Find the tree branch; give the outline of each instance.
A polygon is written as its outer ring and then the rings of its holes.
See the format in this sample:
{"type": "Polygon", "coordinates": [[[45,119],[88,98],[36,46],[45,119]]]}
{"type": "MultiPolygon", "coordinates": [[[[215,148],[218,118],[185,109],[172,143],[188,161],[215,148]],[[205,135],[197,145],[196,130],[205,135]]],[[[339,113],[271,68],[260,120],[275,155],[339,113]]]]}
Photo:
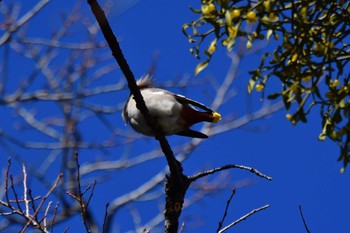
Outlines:
{"type": "Polygon", "coordinates": [[[220,171],[229,169],[234,168],[236,168],[240,169],[247,170],[252,173],[260,177],[264,178],[268,180],[272,180],[272,178],[262,173],[254,168],[249,167],[241,165],[230,164],[228,165],[227,165],[210,170],[203,172],[201,172],[195,175],[188,177],[190,183],[191,182],[196,181],[196,180],[205,176],[213,174],[220,171]]]}
{"type": "Polygon", "coordinates": [[[219,232],[223,225],[225,219],[227,215],[229,206],[230,206],[231,201],[234,196],[236,192],[236,189],[234,188],[233,187],[232,192],[228,200],[227,201],[224,213],[222,218],[220,222],[219,223],[218,227],[217,232],[219,232]]]}
{"type": "Polygon", "coordinates": [[[247,219],[249,217],[256,213],[269,207],[269,205],[264,205],[266,206],[263,206],[259,208],[253,210],[247,214],[243,216],[235,221],[231,223],[219,231],[218,232],[218,233],[222,233],[226,231],[230,228],[242,221],[247,219]]]}
{"type": "Polygon", "coordinates": [[[165,226],[165,231],[171,233],[176,233],[178,229],[178,219],[180,216],[185,194],[189,186],[188,178],[183,174],[183,170],[180,162],[177,161],[168,142],[165,137],[160,128],[149,114],[149,112],[139,89],[137,86],[135,78],[123,54],[115,35],[114,34],[103,11],[96,0],[88,0],[88,2],[94,15],[100,26],[103,34],[111,50],[113,55],[120,67],[128,83],[128,87],[136,102],[137,107],[143,115],[147,124],[150,126],[154,133],[155,137],[159,142],[163,152],[167,160],[170,172],[170,176],[167,176],[165,187],[166,195],[166,205],[164,214],[166,223],[165,226]]]}

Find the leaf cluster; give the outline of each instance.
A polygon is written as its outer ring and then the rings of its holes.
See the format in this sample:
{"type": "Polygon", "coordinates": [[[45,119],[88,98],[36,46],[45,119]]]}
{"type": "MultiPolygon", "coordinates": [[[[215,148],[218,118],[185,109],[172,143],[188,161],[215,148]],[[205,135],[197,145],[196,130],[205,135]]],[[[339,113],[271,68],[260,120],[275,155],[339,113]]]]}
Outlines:
{"type": "Polygon", "coordinates": [[[196,69],[197,74],[207,66],[219,42],[229,50],[233,48],[238,37],[246,38],[248,50],[253,46],[254,41],[264,39],[269,41],[272,35],[276,45],[274,50],[263,55],[259,66],[252,71],[248,86],[248,91],[260,91],[265,95],[265,90],[271,78],[279,80],[281,88],[273,93],[267,93],[268,99],[282,99],[286,109],[290,112],[286,117],[294,124],[300,122],[307,122],[308,115],[315,106],[319,106],[322,123],[322,127],[319,140],[331,139],[340,145],[340,155],[339,160],[343,161],[344,169],[350,160],[350,74],[347,68],[350,56],[350,5],[349,1],[333,1],[319,0],[307,1],[303,0],[297,1],[268,0],[254,1],[216,0],[201,0],[201,10],[191,10],[200,16],[197,20],[183,26],[183,30],[190,42],[195,44],[191,51],[198,59],[202,44],[211,34],[213,38],[209,46],[204,52],[207,56],[207,60],[199,64],[196,69]],[[254,29],[243,26],[251,24],[254,29]],[[191,27],[191,33],[188,32],[191,27]]]}

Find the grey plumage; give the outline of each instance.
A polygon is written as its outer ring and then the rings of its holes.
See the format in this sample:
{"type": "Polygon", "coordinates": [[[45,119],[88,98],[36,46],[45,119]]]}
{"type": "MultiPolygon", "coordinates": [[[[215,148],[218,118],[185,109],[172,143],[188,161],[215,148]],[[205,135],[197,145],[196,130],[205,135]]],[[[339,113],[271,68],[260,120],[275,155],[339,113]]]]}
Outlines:
{"type": "MultiPolygon", "coordinates": [[[[183,136],[202,138],[207,138],[208,136],[202,133],[189,129],[191,125],[201,121],[216,122],[221,119],[220,114],[214,112],[209,108],[198,102],[181,95],[176,94],[166,90],[158,88],[154,88],[152,79],[148,74],[146,76],[138,80],[137,84],[140,89],[141,94],[149,111],[150,116],[154,118],[162,131],[166,136],[175,134],[183,136]],[[197,107],[205,111],[203,112],[197,111],[193,106],[197,107]]],[[[152,129],[147,124],[143,116],[136,106],[136,102],[131,94],[125,104],[122,114],[123,120],[130,125],[135,131],[148,136],[154,136],[152,129]]]]}

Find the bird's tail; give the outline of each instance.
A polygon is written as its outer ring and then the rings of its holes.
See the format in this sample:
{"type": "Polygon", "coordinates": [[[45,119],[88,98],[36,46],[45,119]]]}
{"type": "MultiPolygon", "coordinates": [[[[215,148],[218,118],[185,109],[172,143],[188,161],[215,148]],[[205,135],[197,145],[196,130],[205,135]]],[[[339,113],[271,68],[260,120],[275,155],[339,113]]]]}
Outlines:
{"type": "Polygon", "coordinates": [[[181,114],[182,114],[182,117],[188,125],[189,126],[190,126],[199,122],[209,122],[216,123],[221,120],[221,116],[219,113],[215,112],[202,112],[192,108],[188,106],[184,106],[184,107],[181,114]]]}

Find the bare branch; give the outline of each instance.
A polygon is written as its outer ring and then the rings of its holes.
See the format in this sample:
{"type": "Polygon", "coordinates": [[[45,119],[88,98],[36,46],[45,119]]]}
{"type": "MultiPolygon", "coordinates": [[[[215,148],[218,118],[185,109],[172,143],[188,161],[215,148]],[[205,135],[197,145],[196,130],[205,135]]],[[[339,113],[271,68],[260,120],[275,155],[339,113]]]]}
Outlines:
{"type": "Polygon", "coordinates": [[[28,192],[27,183],[27,174],[26,170],[25,165],[26,164],[22,163],[23,175],[23,181],[24,193],[23,195],[25,207],[25,216],[28,217],[29,217],[29,201],[27,197],[28,192]]]}
{"type": "Polygon", "coordinates": [[[247,219],[249,217],[260,211],[265,209],[269,207],[269,205],[264,205],[266,206],[263,206],[259,208],[253,210],[247,214],[238,219],[225,227],[219,231],[218,232],[218,233],[222,233],[226,231],[232,227],[236,225],[240,222],[247,219]]]}
{"type": "Polygon", "coordinates": [[[17,31],[17,30],[25,24],[39,12],[40,12],[42,8],[46,6],[50,1],[51,0],[41,0],[30,10],[17,21],[16,24],[12,25],[11,26],[7,31],[0,39],[0,46],[1,46],[9,40],[13,32],[17,31]]]}
{"type": "Polygon", "coordinates": [[[108,214],[108,210],[109,204],[108,202],[105,207],[105,212],[103,222],[102,229],[102,233],[106,233],[107,232],[106,229],[106,223],[108,214]]]}
{"type": "Polygon", "coordinates": [[[33,45],[43,45],[56,48],[65,49],[83,50],[92,49],[104,48],[106,47],[106,43],[100,42],[102,43],[93,43],[89,42],[81,43],[76,43],[60,42],[56,42],[56,43],[51,40],[46,40],[42,38],[22,38],[16,39],[18,38],[14,39],[13,38],[13,42],[26,44],[33,45]]]}
{"type": "Polygon", "coordinates": [[[88,206],[93,195],[93,193],[96,183],[96,181],[94,182],[90,195],[86,204],[85,204],[83,196],[91,187],[92,186],[88,186],[82,193],[81,186],[80,173],[80,169],[79,156],[77,151],[75,154],[75,159],[77,171],[76,179],[77,185],[77,194],[75,195],[69,192],[67,192],[67,194],[74,198],[79,204],[80,208],[81,219],[85,228],[86,232],[97,232],[97,228],[88,210],[88,206]]]}
{"type": "Polygon", "coordinates": [[[50,232],[53,232],[53,229],[55,221],[57,214],[57,212],[59,205],[58,201],[56,205],[57,206],[55,206],[53,215],[50,225],[50,232]]]}
{"type": "Polygon", "coordinates": [[[8,158],[8,162],[6,171],[5,182],[5,195],[6,201],[10,206],[9,194],[8,196],[9,192],[8,186],[9,176],[9,172],[11,165],[11,158],[8,158]]]}
{"type": "Polygon", "coordinates": [[[303,214],[301,205],[298,206],[301,218],[302,218],[303,224],[307,233],[311,233],[309,229],[308,228],[306,221],[303,214]]]}
{"type": "Polygon", "coordinates": [[[236,168],[246,170],[258,176],[268,180],[272,180],[272,178],[268,176],[253,168],[241,165],[229,164],[231,165],[227,165],[217,168],[203,172],[197,174],[192,176],[188,177],[190,182],[196,181],[196,180],[205,176],[213,174],[220,171],[229,169],[236,168]]]}
{"type": "Polygon", "coordinates": [[[228,200],[227,201],[225,209],[224,214],[220,222],[219,223],[218,227],[217,232],[219,232],[223,225],[225,219],[227,215],[229,206],[230,206],[231,201],[236,192],[236,189],[234,188],[233,187],[232,192],[228,200]]]}
{"type": "Polygon", "coordinates": [[[20,202],[18,196],[18,195],[15,189],[14,184],[13,178],[12,175],[10,175],[11,187],[13,193],[15,197],[15,201],[17,205],[18,211],[23,214],[23,211],[19,202],[20,202]]]}
{"type": "Polygon", "coordinates": [[[48,231],[47,226],[47,217],[49,212],[50,206],[51,208],[52,201],[50,201],[47,206],[44,214],[43,221],[43,227],[45,231],[48,231]]]}
{"type": "MultiPolygon", "coordinates": [[[[63,174],[59,174],[55,182],[51,188],[47,193],[42,199],[37,208],[37,209],[32,216],[30,216],[28,220],[21,230],[20,233],[21,233],[25,232],[29,225],[32,224],[34,219],[35,219],[46,200],[58,186],[61,178],[62,178],[63,174]]],[[[35,224],[34,222],[34,226],[39,227],[36,222],[35,224]]]]}
{"type": "Polygon", "coordinates": [[[179,233],[182,233],[184,231],[185,227],[185,223],[184,221],[181,225],[181,228],[179,229],[179,233]]]}

